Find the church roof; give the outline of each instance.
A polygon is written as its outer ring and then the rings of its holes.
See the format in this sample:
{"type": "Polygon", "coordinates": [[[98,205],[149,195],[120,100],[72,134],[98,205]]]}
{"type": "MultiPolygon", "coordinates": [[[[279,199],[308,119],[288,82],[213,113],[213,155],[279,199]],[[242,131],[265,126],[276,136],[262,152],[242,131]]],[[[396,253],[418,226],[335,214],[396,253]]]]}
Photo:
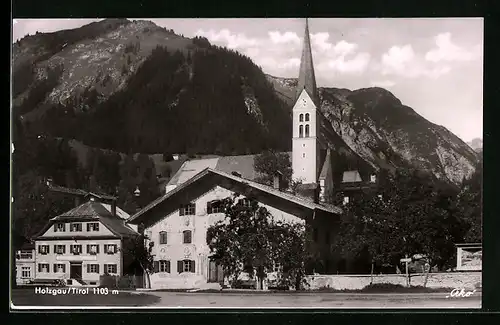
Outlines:
{"type": "Polygon", "coordinates": [[[310,41],[310,37],[307,19],[306,20],[305,33],[303,43],[303,48],[300,66],[298,82],[297,89],[296,100],[299,96],[304,88],[315,104],[319,107],[319,95],[318,97],[313,61],[310,41]]]}

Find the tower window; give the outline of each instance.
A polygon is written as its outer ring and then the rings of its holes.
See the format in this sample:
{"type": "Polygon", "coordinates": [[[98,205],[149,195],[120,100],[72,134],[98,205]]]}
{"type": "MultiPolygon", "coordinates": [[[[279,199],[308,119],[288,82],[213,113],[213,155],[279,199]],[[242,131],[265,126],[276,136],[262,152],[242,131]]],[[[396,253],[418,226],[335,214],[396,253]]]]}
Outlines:
{"type": "MultiPolygon", "coordinates": [[[[303,122],[304,118],[304,116],[305,115],[301,114],[299,116],[299,122],[303,122]]],[[[306,117],[307,119],[307,114],[306,117]]]]}
{"type": "Polygon", "coordinates": [[[306,154],[304,152],[302,156],[304,157],[302,158],[305,158],[306,154]]]}
{"type": "Polygon", "coordinates": [[[303,136],[303,125],[299,125],[299,137],[302,138],[303,136]]]}
{"type": "Polygon", "coordinates": [[[309,137],[309,124],[306,124],[305,127],[305,137],[309,137]]]}
{"type": "Polygon", "coordinates": [[[306,113],[305,116],[305,120],[306,122],[309,121],[310,117],[309,113],[306,113]]]}

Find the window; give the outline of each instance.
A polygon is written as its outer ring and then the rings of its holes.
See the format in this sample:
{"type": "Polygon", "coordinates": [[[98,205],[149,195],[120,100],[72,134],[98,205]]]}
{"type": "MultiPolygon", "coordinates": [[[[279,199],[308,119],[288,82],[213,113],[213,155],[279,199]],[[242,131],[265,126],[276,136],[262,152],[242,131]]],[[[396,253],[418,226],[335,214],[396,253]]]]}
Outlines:
{"type": "Polygon", "coordinates": [[[349,203],[349,197],[347,196],[345,196],[343,200],[343,204],[345,205],[349,203]]]}
{"type": "Polygon", "coordinates": [[[33,254],[32,251],[21,251],[20,254],[20,259],[31,259],[33,258],[33,254]]]}
{"type": "Polygon", "coordinates": [[[238,200],[238,204],[244,207],[250,208],[252,206],[252,202],[251,200],[247,198],[243,198],[238,200]]]}
{"type": "Polygon", "coordinates": [[[65,273],[65,266],[67,265],[63,264],[55,264],[54,263],[53,268],[54,273],[65,273]]]}
{"type": "Polygon", "coordinates": [[[374,174],[373,173],[370,177],[370,181],[371,183],[375,183],[376,181],[376,175],[374,174]]]}
{"type": "Polygon", "coordinates": [[[210,214],[219,213],[223,213],[224,211],[222,202],[219,200],[215,200],[217,201],[212,201],[207,203],[207,213],[210,214]]]}
{"type": "Polygon", "coordinates": [[[178,273],[189,272],[194,273],[195,271],[195,261],[193,260],[185,260],[181,261],[178,261],[178,273]]]}
{"type": "Polygon", "coordinates": [[[166,260],[162,260],[158,261],[158,270],[159,272],[163,272],[170,273],[170,261],[166,260]]]}
{"type": "Polygon", "coordinates": [[[87,273],[99,273],[99,264],[87,264],[87,273]]]}
{"type": "Polygon", "coordinates": [[[310,115],[311,114],[307,113],[305,115],[305,120],[306,122],[310,120],[310,115]]]}
{"type": "Polygon", "coordinates": [[[299,125],[299,137],[302,138],[303,136],[303,125],[299,125]]]}
{"type": "Polygon", "coordinates": [[[54,226],[54,232],[64,232],[65,230],[65,224],[63,223],[56,223],[54,226]]]}
{"type": "Polygon", "coordinates": [[[57,254],[65,254],[65,247],[67,246],[60,244],[56,244],[58,245],[54,245],[54,252],[57,254]]]}
{"type": "Polygon", "coordinates": [[[117,272],[117,265],[115,264],[106,264],[104,265],[105,269],[105,273],[112,274],[116,274],[117,272]]]}
{"type": "Polygon", "coordinates": [[[302,155],[304,159],[306,156],[306,154],[304,153],[302,155]]]}
{"type": "Polygon", "coordinates": [[[23,266],[21,269],[21,277],[24,278],[31,278],[31,268],[28,266],[23,266]]]}
{"type": "Polygon", "coordinates": [[[99,253],[99,245],[97,244],[88,244],[87,247],[87,253],[93,255],[95,255],[99,253]]]}
{"type": "Polygon", "coordinates": [[[167,232],[163,231],[162,230],[159,234],[159,243],[162,244],[167,244],[167,232]]]}
{"type": "Polygon", "coordinates": [[[87,231],[99,231],[99,223],[97,222],[93,222],[91,223],[87,223],[87,231]]]}
{"type": "Polygon", "coordinates": [[[82,231],[82,224],[80,223],[71,223],[70,226],[70,232],[78,232],[82,231]]]}
{"type": "Polygon", "coordinates": [[[187,230],[183,231],[183,242],[184,244],[188,244],[192,242],[192,232],[190,230],[187,230]]]}
{"type": "Polygon", "coordinates": [[[303,122],[304,116],[305,115],[301,114],[299,116],[299,122],[303,122]]]}
{"type": "Polygon", "coordinates": [[[40,245],[39,244],[38,249],[39,254],[46,255],[49,253],[49,245],[40,245]]]}
{"type": "Polygon", "coordinates": [[[309,124],[306,124],[305,127],[305,137],[309,137],[309,124]]]}
{"type": "Polygon", "coordinates": [[[115,244],[105,244],[104,247],[105,252],[108,254],[115,254],[117,251],[117,245],[115,244]]]}
{"type": "Polygon", "coordinates": [[[181,205],[179,214],[182,216],[185,215],[195,215],[195,204],[191,203],[183,205],[181,205]]]}
{"type": "Polygon", "coordinates": [[[38,266],[38,272],[47,273],[49,273],[49,264],[47,263],[39,263],[38,266]]]}
{"type": "Polygon", "coordinates": [[[78,244],[74,244],[70,245],[70,250],[73,255],[78,255],[82,253],[82,245],[78,244]]]}

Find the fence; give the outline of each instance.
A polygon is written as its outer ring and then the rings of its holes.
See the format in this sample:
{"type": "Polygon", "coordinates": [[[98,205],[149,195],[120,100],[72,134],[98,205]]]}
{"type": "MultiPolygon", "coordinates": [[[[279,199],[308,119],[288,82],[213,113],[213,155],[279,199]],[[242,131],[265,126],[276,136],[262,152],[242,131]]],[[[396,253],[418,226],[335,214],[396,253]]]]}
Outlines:
{"type": "MultiPolygon", "coordinates": [[[[305,279],[309,285],[309,289],[331,288],[341,290],[353,290],[362,289],[372,283],[375,284],[385,283],[406,286],[406,274],[385,274],[383,275],[319,275],[309,276],[305,279]]],[[[481,288],[482,284],[482,272],[448,272],[446,273],[430,273],[425,287],[432,288],[455,288],[474,289],[481,288]]],[[[425,278],[425,273],[418,273],[416,274],[410,274],[410,286],[424,286],[425,278]]]]}

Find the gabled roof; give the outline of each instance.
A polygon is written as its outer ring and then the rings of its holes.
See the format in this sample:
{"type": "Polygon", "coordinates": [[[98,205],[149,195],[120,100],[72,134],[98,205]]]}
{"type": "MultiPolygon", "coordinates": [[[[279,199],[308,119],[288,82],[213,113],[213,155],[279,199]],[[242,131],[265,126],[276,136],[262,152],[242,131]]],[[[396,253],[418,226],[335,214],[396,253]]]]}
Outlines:
{"type": "Polygon", "coordinates": [[[299,74],[297,89],[296,99],[298,99],[303,89],[305,89],[310,97],[319,109],[319,95],[318,97],[316,82],[314,68],[310,41],[310,37],[307,18],[306,20],[305,33],[304,35],[302,57],[301,58],[299,74]]]}
{"type": "Polygon", "coordinates": [[[81,189],[76,189],[51,184],[49,185],[48,186],[49,190],[62,193],[80,196],[86,197],[88,196],[92,196],[100,199],[109,200],[116,200],[117,198],[113,196],[106,194],[102,193],[92,192],[81,189]]]}
{"type": "Polygon", "coordinates": [[[51,227],[55,222],[69,222],[72,220],[78,220],[85,219],[99,221],[118,237],[134,236],[138,234],[124,222],[127,222],[123,217],[127,216],[126,212],[122,217],[118,216],[114,216],[111,212],[111,208],[109,205],[93,201],[89,201],[78,206],[51,219],[41,232],[36,236],[38,237],[44,234],[50,226],[51,227]]]}
{"type": "Polygon", "coordinates": [[[149,204],[149,205],[129,218],[128,222],[131,222],[135,220],[145,213],[153,209],[161,203],[168,199],[168,198],[190,186],[198,180],[210,174],[215,174],[237,182],[242,185],[256,189],[283,199],[309,209],[315,210],[320,210],[335,214],[341,214],[342,210],[338,207],[327,204],[318,204],[296,196],[295,195],[278,190],[273,187],[265,185],[249,180],[227,173],[209,168],[206,168],[188,180],[149,204]]]}

